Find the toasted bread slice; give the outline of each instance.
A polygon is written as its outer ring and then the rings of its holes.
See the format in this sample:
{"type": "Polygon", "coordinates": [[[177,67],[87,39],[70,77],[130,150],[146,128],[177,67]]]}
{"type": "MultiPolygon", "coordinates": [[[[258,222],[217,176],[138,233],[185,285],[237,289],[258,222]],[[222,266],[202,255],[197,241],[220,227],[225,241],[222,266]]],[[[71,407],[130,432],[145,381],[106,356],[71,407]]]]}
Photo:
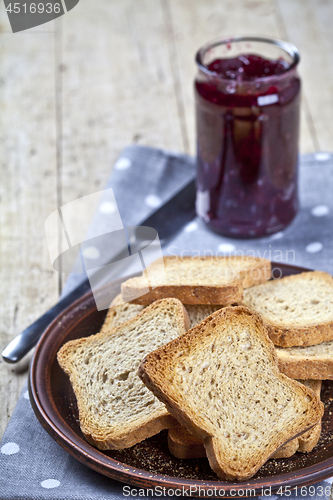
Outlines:
{"type": "Polygon", "coordinates": [[[179,459],[185,459],[202,458],[206,457],[206,452],[203,440],[196,436],[190,433],[184,426],[180,425],[176,425],[168,430],[168,446],[170,453],[174,456],[179,459]]]}
{"type": "Polygon", "coordinates": [[[212,468],[221,479],[246,480],[253,476],[256,472],[278,448],[317,424],[323,415],[323,405],[313,391],[280,373],[278,369],[274,346],[268,337],[260,316],[244,307],[226,307],[214,313],[188,332],[166,345],[147,355],[139,367],[139,375],[144,382],[167,407],[171,414],[192,433],[203,440],[209,462],[212,468]]]}
{"type": "MultiPolygon", "coordinates": [[[[203,440],[188,432],[186,428],[180,425],[176,425],[168,430],[168,444],[169,450],[176,458],[183,459],[201,458],[206,457],[206,451],[204,445],[203,440]]],[[[296,438],[290,441],[274,453],[271,458],[288,458],[298,451],[303,452],[310,452],[317,444],[320,437],[321,429],[321,421],[308,431],[296,438]]],[[[313,380],[301,380],[299,381],[308,387],[310,387],[317,395],[320,399],[321,381],[313,380]]]]}
{"type": "Polygon", "coordinates": [[[134,304],[126,303],[121,303],[115,306],[111,306],[108,311],[100,332],[106,332],[128,320],[132,318],[136,315],[143,310],[144,306],[134,304]]]}
{"type": "MultiPolygon", "coordinates": [[[[188,432],[185,427],[179,425],[170,428],[168,431],[168,444],[169,450],[174,457],[181,459],[185,459],[202,458],[206,457],[206,451],[203,440],[188,432]]],[[[295,438],[287,443],[274,453],[271,458],[289,458],[297,452],[299,448],[299,438],[295,438]]],[[[307,432],[311,433],[312,429],[307,432]]],[[[317,428],[318,423],[314,428],[317,428]]]]}
{"type": "MultiPolygon", "coordinates": [[[[120,293],[111,304],[101,329],[101,332],[109,331],[111,329],[130,319],[143,310],[145,306],[120,301],[122,300],[120,293]]],[[[217,305],[184,305],[189,317],[190,327],[193,327],[211,314],[224,306],[217,305]]]]}
{"type": "Polygon", "coordinates": [[[270,337],[274,344],[282,347],[305,346],[313,345],[328,341],[333,339],[333,279],[331,275],[320,271],[307,272],[278,279],[253,287],[244,291],[243,304],[261,315],[270,337]]]}
{"type": "MultiPolygon", "coordinates": [[[[285,444],[276,451],[276,452],[270,457],[274,459],[283,458],[288,458],[292,456],[298,451],[299,447],[299,443],[298,438],[295,438],[285,444]]],[[[309,432],[312,430],[311,428],[309,432]]]]}
{"type": "Polygon", "coordinates": [[[184,307],[185,307],[189,317],[190,323],[190,327],[192,328],[216,311],[224,307],[225,306],[217,305],[189,305],[185,304],[184,307]]]}
{"type": "Polygon", "coordinates": [[[137,375],[138,366],[145,355],[151,351],[184,333],[189,326],[188,316],[182,304],[175,298],[158,301],[118,327],[89,337],[71,341],[65,344],[58,353],[58,360],[60,365],[70,378],[78,405],[81,430],[89,442],[101,450],[127,448],[175,424],[174,420],[160,401],[146,388],[137,375]]]}
{"type": "Polygon", "coordinates": [[[149,266],[141,277],[132,278],[123,283],[121,287],[123,301],[146,305],[157,299],[168,297],[176,297],[185,304],[204,304],[225,305],[234,303],[242,299],[243,288],[267,281],[271,275],[271,265],[269,260],[250,257],[244,257],[233,256],[229,257],[166,257],[162,260],[156,261],[149,266]]]}
{"type": "MultiPolygon", "coordinates": [[[[168,445],[170,453],[178,459],[185,459],[202,458],[206,457],[206,451],[203,440],[190,433],[185,427],[180,425],[169,428],[168,432],[168,445]]],[[[299,448],[299,438],[295,438],[287,443],[274,453],[271,458],[289,458],[297,452],[299,448]]],[[[307,432],[311,433],[312,429],[307,432]]],[[[316,428],[318,424],[313,427],[316,428]]]]}
{"type": "MultiPolygon", "coordinates": [[[[304,453],[311,452],[318,442],[320,438],[321,432],[321,419],[313,428],[298,437],[298,444],[299,446],[298,451],[304,453]]],[[[315,392],[319,399],[320,398],[322,382],[319,380],[315,380],[310,379],[306,380],[298,380],[300,382],[308,387],[315,392]]]]}
{"type": "Polygon", "coordinates": [[[312,346],[283,348],[281,347],[276,347],[276,351],[278,359],[279,368],[281,372],[294,379],[309,377],[316,380],[333,380],[333,340],[312,346]]]}

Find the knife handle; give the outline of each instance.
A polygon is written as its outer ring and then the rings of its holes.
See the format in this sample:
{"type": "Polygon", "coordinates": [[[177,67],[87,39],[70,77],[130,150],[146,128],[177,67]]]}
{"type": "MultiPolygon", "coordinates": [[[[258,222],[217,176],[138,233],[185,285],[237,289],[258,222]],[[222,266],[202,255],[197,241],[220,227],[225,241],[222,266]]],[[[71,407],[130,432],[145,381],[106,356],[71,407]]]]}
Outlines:
{"type": "Polygon", "coordinates": [[[90,285],[88,280],[85,280],[80,286],[76,288],[62,299],[42,316],[23,331],[12,340],[3,351],[2,354],[3,359],[8,363],[16,363],[26,355],[35,345],[44,331],[57,316],[63,310],[74,301],[90,290],[90,285]]]}

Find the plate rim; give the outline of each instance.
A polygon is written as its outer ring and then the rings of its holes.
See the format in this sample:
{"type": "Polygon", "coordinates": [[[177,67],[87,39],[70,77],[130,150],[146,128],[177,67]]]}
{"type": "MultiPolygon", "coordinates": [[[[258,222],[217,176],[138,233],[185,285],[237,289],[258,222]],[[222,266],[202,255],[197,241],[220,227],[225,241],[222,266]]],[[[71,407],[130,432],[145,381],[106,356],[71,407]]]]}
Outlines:
{"type": "MultiPolygon", "coordinates": [[[[70,305],[55,318],[45,330],[37,345],[30,365],[28,381],[28,387],[30,399],[35,415],[48,434],[68,453],[82,463],[99,473],[130,486],[135,486],[140,488],[163,487],[171,489],[183,488],[188,489],[192,487],[198,489],[200,494],[191,496],[206,496],[207,490],[225,490],[224,498],[239,498],[238,494],[232,495],[230,491],[255,490],[255,496],[259,496],[263,489],[271,487],[271,493],[276,493],[279,488],[288,486],[291,490],[296,487],[308,486],[333,475],[333,456],[308,467],[299,470],[277,475],[237,482],[188,479],[152,472],[125,464],[106,455],[101,451],[91,445],[78,435],[74,431],[64,420],[56,415],[50,415],[50,408],[55,407],[51,391],[43,391],[36,379],[41,368],[38,364],[50,334],[54,329],[61,318],[70,315],[73,319],[75,310],[84,308],[88,311],[70,325],[72,329],[78,323],[92,312],[86,305],[93,301],[93,293],[89,291],[70,305]]],[[[300,266],[276,262],[272,262],[272,267],[281,267],[292,270],[290,274],[297,274],[313,270],[300,266]]],[[[121,283],[133,276],[128,276],[113,281],[112,285],[116,290],[121,283]]],[[[51,367],[49,362],[47,375],[50,376],[51,367]]],[[[66,329],[62,333],[62,338],[66,338],[66,329]]]]}

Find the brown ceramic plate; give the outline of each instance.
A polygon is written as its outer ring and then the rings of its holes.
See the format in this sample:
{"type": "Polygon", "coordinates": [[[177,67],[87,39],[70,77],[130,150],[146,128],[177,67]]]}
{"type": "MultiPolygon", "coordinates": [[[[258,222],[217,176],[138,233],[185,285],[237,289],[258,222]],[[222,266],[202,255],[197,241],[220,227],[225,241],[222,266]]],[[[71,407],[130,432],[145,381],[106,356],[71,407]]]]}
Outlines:
{"type": "MultiPolygon", "coordinates": [[[[333,382],[325,381],[322,388],[322,399],[325,405],[322,434],[320,441],[314,450],[308,454],[297,453],[288,459],[269,460],[252,479],[246,482],[234,483],[220,480],[211,470],[206,459],[180,460],[173,457],[168,450],[165,431],[127,450],[102,452],[87,443],[79,428],[76,400],[69,381],[57,363],[56,354],[60,347],[67,341],[97,333],[102,324],[107,311],[97,311],[92,294],[90,293],[74,303],[50,325],[38,343],[31,365],[29,381],[30,396],[34,410],[40,422],[59,445],[82,463],[104,475],[127,484],[143,488],[162,487],[177,490],[176,495],[183,494],[183,488],[194,496],[221,496],[232,498],[246,496],[246,490],[255,489],[255,495],[264,495],[263,489],[271,488],[270,492],[285,492],[286,487],[292,488],[310,485],[333,475],[333,387],[333,382]]],[[[300,273],[307,270],[299,267],[281,264],[274,264],[277,274],[281,269],[283,276],[300,273]]],[[[117,280],[113,287],[114,297],[119,292],[121,280],[117,280]]]]}

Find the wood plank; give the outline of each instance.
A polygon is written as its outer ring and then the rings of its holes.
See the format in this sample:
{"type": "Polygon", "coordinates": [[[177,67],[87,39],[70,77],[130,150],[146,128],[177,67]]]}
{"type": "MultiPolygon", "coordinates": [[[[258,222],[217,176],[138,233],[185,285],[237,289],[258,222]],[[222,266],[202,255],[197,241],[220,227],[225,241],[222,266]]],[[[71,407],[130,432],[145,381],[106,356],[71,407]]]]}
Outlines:
{"type": "Polygon", "coordinates": [[[332,151],[333,131],[331,126],[333,103],[333,72],[332,55],[333,35],[331,25],[331,21],[333,17],[333,2],[322,0],[318,1],[312,0],[277,0],[279,7],[289,38],[299,49],[301,56],[300,72],[303,84],[303,95],[305,95],[307,119],[310,126],[313,130],[314,142],[313,150],[332,151]]]}
{"type": "MultiPolygon", "coordinates": [[[[180,75],[179,80],[182,86],[181,93],[184,99],[184,106],[191,153],[195,155],[195,124],[193,82],[196,71],[194,60],[196,51],[203,45],[209,41],[221,37],[234,35],[249,34],[280,38],[286,38],[286,33],[278,11],[273,0],[260,0],[254,1],[244,0],[240,2],[212,0],[193,2],[189,0],[180,0],[176,2],[169,0],[162,1],[170,7],[173,35],[175,40],[177,63],[180,75]]],[[[301,129],[300,152],[312,151],[315,147],[308,121],[306,119],[306,110],[302,106],[301,119],[301,129]]]]}
{"type": "MultiPolygon", "coordinates": [[[[0,103],[0,133],[1,137],[0,190],[1,207],[0,216],[0,271],[2,287],[0,293],[0,341],[1,351],[14,336],[36,319],[58,299],[58,275],[52,270],[47,251],[44,230],[44,222],[49,213],[56,208],[56,171],[55,152],[56,144],[54,94],[54,35],[36,30],[33,32],[11,33],[6,13],[1,2],[0,11],[0,80],[1,84],[0,103]]],[[[0,359],[0,438],[4,431],[27,376],[27,365],[28,357],[17,365],[8,365],[0,359]]]]}
{"type": "MultiPolygon", "coordinates": [[[[103,189],[109,178],[114,162],[122,149],[132,143],[165,148],[177,151],[185,151],[185,143],[180,125],[168,50],[168,34],[159,5],[153,0],[143,0],[139,3],[131,0],[114,0],[111,10],[109,0],[100,0],[97,10],[95,4],[86,0],[81,0],[79,6],[57,21],[57,78],[61,103],[61,150],[59,154],[59,170],[60,176],[59,205],[65,204],[77,198],[103,189]]],[[[62,274],[62,285],[66,279],[66,275],[62,274]]]]}
{"type": "MultiPolygon", "coordinates": [[[[306,95],[304,91],[304,86],[302,86],[301,103],[300,137],[299,146],[300,153],[310,153],[318,150],[319,146],[317,140],[316,131],[314,127],[311,114],[309,108],[308,101],[310,96],[306,95]]],[[[293,35],[293,31],[289,35],[283,15],[278,0],[275,4],[275,13],[281,39],[288,41],[295,44],[295,41],[292,39],[293,35]]],[[[299,65],[298,72],[302,79],[302,65],[299,65]]]]}
{"type": "Polygon", "coordinates": [[[159,4],[153,0],[143,0],[137,3],[130,0],[114,0],[111,9],[109,0],[101,0],[97,5],[87,0],[81,0],[78,6],[62,18],[62,90],[63,102],[62,201],[67,202],[79,196],[85,195],[103,188],[110,175],[112,165],[122,148],[132,143],[183,151],[185,147],[180,126],[168,51],[168,34],[159,4]]]}

